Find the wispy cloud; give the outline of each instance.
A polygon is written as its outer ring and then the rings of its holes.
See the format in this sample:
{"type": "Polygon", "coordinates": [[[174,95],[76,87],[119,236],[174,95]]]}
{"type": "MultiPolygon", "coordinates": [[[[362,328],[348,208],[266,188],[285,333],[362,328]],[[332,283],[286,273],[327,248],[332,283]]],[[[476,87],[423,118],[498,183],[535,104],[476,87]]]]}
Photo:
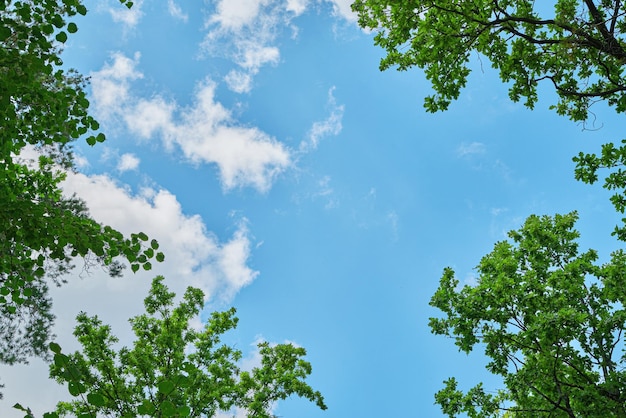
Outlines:
{"type": "Polygon", "coordinates": [[[398,240],[399,226],[399,217],[396,211],[395,210],[391,210],[387,212],[386,218],[391,228],[393,238],[394,242],[398,240]]]}
{"type": "Polygon", "coordinates": [[[113,55],[113,62],[105,65],[102,70],[92,73],[92,85],[94,101],[94,108],[101,119],[115,119],[123,121],[128,130],[141,138],[150,139],[158,136],[168,150],[179,148],[190,162],[216,164],[225,190],[241,187],[250,186],[262,192],[269,190],[274,179],[292,164],[289,150],[281,143],[257,128],[240,125],[233,118],[230,111],[215,99],[216,83],[208,78],[198,84],[194,96],[194,103],[188,107],[181,107],[177,103],[155,96],[149,99],[138,98],[131,93],[130,82],[143,76],[137,69],[139,54],[131,59],[119,53],[113,55]]]}
{"type": "Polygon", "coordinates": [[[459,157],[463,157],[477,155],[483,155],[486,151],[486,147],[483,143],[479,142],[472,142],[470,143],[463,143],[458,146],[456,150],[456,155],[459,157]]]}
{"type": "Polygon", "coordinates": [[[336,16],[344,19],[350,22],[356,22],[357,18],[356,14],[352,11],[351,6],[354,1],[352,0],[328,0],[333,6],[333,11],[336,16]]]}
{"type": "MultiPolygon", "coordinates": [[[[264,65],[276,65],[280,59],[280,52],[277,42],[278,36],[286,30],[291,30],[295,37],[298,32],[297,26],[293,23],[294,19],[303,14],[313,5],[320,5],[320,1],[298,0],[217,0],[214,8],[205,21],[206,36],[201,44],[201,50],[203,54],[226,57],[234,62],[238,69],[229,72],[225,79],[230,89],[238,93],[248,93],[253,87],[253,78],[264,65]]],[[[351,10],[352,0],[325,0],[332,5],[333,15],[349,22],[356,22],[356,16],[351,10]]]]}
{"type": "Polygon", "coordinates": [[[300,152],[305,152],[316,148],[322,138],[332,135],[336,136],[342,131],[342,122],[344,111],[344,105],[337,105],[333,92],[334,94],[335,87],[332,87],[328,93],[328,100],[327,105],[330,109],[330,115],[325,120],[315,122],[312,126],[307,136],[307,140],[300,143],[300,152]]]}
{"type": "Polygon", "coordinates": [[[238,72],[230,73],[227,77],[227,84],[234,91],[239,93],[248,92],[252,89],[252,78],[264,65],[277,64],[280,58],[279,48],[274,44],[278,35],[290,22],[297,12],[303,12],[301,3],[294,2],[290,7],[281,1],[271,0],[220,0],[216,3],[214,12],[208,16],[205,22],[207,33],[201,45],[202,52],[214,56],[224,56],[234,62],[239,68],[238,72]]]}
{"type": "Polygon", "coordinates": [[[188,16],[174,0],[168,0],[168,11],[170,15],[176,19],[186,22],[188,21],[188,16]]]}
{"type": "Polygon", "coordinates": [[[320,198],[325,200],[324,209],[328,209],[327,210],[335,208],[339,206],[339,201],[331,184],[331,176],[325,176],[317,182],[318,190],[312,195],[313,199],[320,199],[320,198]]]}

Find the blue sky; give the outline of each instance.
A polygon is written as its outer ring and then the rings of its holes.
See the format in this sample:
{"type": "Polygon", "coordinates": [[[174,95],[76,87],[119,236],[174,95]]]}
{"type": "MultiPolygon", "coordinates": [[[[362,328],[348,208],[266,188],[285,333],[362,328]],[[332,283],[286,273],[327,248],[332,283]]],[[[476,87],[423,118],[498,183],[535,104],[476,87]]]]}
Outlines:
{"type": "MultiPolygon", "coordinates": [[[[574,181],[572,157],[580,151],[593,152],[604,142],[619,140],[620,119],[600,104],[593,109],[598,119],[582,127],[547,110],[554,94],[546,87],[534,112],[508,100],[507,91],[486,61],[472,60],[475,70],[459,100],[445,113],[427,114],[421,101],[430,90],[420,70],[378,72],[382,51],[372,44],[372,35],[359,30],[346,0],[303,0],[137,1],[130,12],[112,0],[88,2],[88,17],[78,20],[79,32],[66,43],[65,64],[91,76],[91,106],[109,140],[95,147],[76,146],[80,173],[67,178],[66,193],[76,192],[86,200],[94,217],[127,233],[141,230],[158,239],[166,253],[166,261],[149,272],[112,280],[100,272],[82,273],[54,293],[58,340],[65,350],[78,348],[71,338],[74,317],[81,309],[110,323],[125,345],[132,340],[126,319],[141,312],[151,276],[165,274],[168,286],[181,294],[187,285],[200,287],[208,293],[207,311],[236,306],[240,319],[239,328],[226,339],[245,351],[247,364],[255,364],[253,343],[261,338],[273,342],[292,341],[305,347],[314,369],[309,383],[325,396],[329,409],[325,412],[297,398],[278,404],[274,412],[281,417],[442,417],[432,397],[448,376],[456,376],[465,388],[483,380],[488,390],[498,389],[498,382],[485,373],[481,354],[459,354],[451,340],[429,335],[428,317],[438,314],[427,305],[445,266],[453,266],[461,282],[470,282],[479,259],[529,215],[579,211],[582,248],[594,247],[605,256],[618,245],[608,236],[618,219],[600,185],[588,186],[574,181]]],[[[46,366],[35,358],[29,366],[2,367],[5,399],[0,402],[0,416],[20,416],[9,408],[17,401],[41,413],[67,392],[47,378],[46,366]]]]}

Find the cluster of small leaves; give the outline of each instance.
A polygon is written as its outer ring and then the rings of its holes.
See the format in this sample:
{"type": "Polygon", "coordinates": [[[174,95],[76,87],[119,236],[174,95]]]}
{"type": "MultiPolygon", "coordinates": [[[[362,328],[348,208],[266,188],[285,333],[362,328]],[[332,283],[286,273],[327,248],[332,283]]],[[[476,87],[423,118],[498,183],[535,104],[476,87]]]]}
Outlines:
{"type": "MultiPolygon", "coordinates": [[[[244,408],[250,417],[269,418],[271,409],[276,401],[297,395],[315,402],[321,409],[326,409],[322,395],[310,387],[304,380],[311,372],[311,365],[303,358],[307,352],[302,348],[287,344],[272,345],[265,343],[258,344],[262,359],[261,366],[249,371],[240,371],[237,364],[242,355],[239,350],[221,343],[220,336],[237,326],[234,308],[224,312],[214,312],[202,330],[191,329],[190,320],[197,316],[204,303],[204,293],[198,289],[189,287],[178,306],[172,308],[175,295],[163,284],[163,277],[157,277],[153,281],[149,295],[144,301],[146,313],[130,320],[136,339],[131,348],[125,347],[116,352],[112,346],[119,341],[98,318],[81,313],[77,318],[78,324],[74,332],[83,350],[66,356],[54,345],[55,356],[49,372],[58,382],[67,384],[70,394],[76,397],[75,401],[59,403],[55,412],[44,417],[51,418],[70,415],[83,418],[102,416],[128,417],[149,416],[174,417],[211,417],[220,411],[227,411],[235,407],[244,408]]],[[[32,418],[30,411],[20,405],[14,406],[27,413],[26,418],[32,418]]]]}
{"type": "MultiPolygon", "coordinates": [[[[99,224],[88,216],[84,203],[77,198],[67,198],[62,195],[60,184],[65,178],[65,170],[73,170],[72,142],[83,136],[91,146],[106,139],[103,133],[96,133],[100,125],[88,112],[89,102],[84,91],[85,79],[74,71],[63,69],[59,46],[78,30],[76,23],[68,20],[86,14],[87,10],[80,0],[0,0],[0,226],[0,310],[3,314],[0,338],[4,347],[15,347],[14,354],[4,349],[0,355],[0,362],[25,361],[26,354],[42,355],[47,342],[41,335],[48,335],[52,319],[45,279],[51,279],[58,285],[72,268],[74,257],[84,258],[86,267],[95,264],[105,265],[113,276],[121,273],[120,257],[129,259],[132,271],[151,268],[150,259],[162,261],[164,257],[154,240],[148,246],[146,234],[136,234],[127,239],[112,228],[99,224]],[[26,346],[16,345],[15,334],[32,333],[31,341],[21,340],[26,346]],[[27,160],[24,155],[32,152],[33,147],[41,156],[36,160],[27,160]]],[[[122,4],[131,7],[133,2],[121,0],[122,4]]]]}
{"type": "MultiPolygon", "coordinates": [[[[576,179],[588,184],[594,184],[598,179],[598,171],[603,170],[609,171],[604,181],[603,187],[608,190],[616,191],[610,198],[611,202],[619,213],[624,214],[626,210],[626,169],[626,140],[621,140],[621,146],[617,147],[612,143],[608,143],[602,146],[600,155],[580,152],[580,154],[572,159],[576,163],[575,174],[576,179]]],[[[623,225],[616,226],[612,234],[622,241],[626,241],[626,218],[622,218],[623,225]]]]}
{"type": "Polygon", "coordinates": [[[593,249],[579,254],[577,241],[578,233],[574,228],[576,212],[565,215],[529,217],[521,229],[508,233],[513,242],[504,241],[496,244],[493,251],[482,259],[477,268],[479,275],[477,285],[460,287],[452,269],[446,269],[430,304],[443,312],[443,317],[429,319],[432,333],[451,337],[462,351],[469,353],[478,344],[484,347],[486,355],[490,360],[486,368],[493,374],[501,376],[506,388],[495,393],[487,393],[480,384],[466,393],[459,390],[455,379],[446,380],[446,387],[436,394],[436,401],[450,418],[465,413],[472,417],[497,417],[507,409],[525,416],[582,417],[611,417],[626,416],[626,358],[623,348],[623,333],[626,323],[626,252],[616,251],[606,265],[596,265],[597,255],[593,249]]]}
{"type": "Polygon", "coordinates": [[[512,83],[508,94],[514,102],[524,98],[526,106],[532,109],[537,100],[538,82],[545,80],[553,84],[559,97],[558,103],[552,107],[560,114],[575,120],[586,120],[589,107],[596,99],[605,100],[619,112],[626,111],[626,77],[623,73],[623,66],[626,62],[626,43],[624,39],[626,24],[623,6],[619,0],[594,1],[588,0],[558,0],[554,2],[554,15],[542,18],[537,12],[537,2],[525,0],[475,0],[471,1],[443,0],[398,1],[394,0],[356,0],[351,7],[358,14],[360,27],[379,31],[374,38],[375,44],[384,48],[387,54],[381,61],[381,71],[395,65],[400,71],[415,66],[423,69],[435,92],[425,100],[426,110],[433,112],[447,109],[451,101],[457,99],[470,73],[469,60],[472,50],[486,57],[505,83],[512,83]]]}

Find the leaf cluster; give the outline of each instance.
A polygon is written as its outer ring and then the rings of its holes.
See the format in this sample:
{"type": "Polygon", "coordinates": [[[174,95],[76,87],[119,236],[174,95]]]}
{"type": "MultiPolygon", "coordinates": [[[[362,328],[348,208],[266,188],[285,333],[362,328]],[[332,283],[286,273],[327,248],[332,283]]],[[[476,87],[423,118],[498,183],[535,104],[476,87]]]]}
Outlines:
{"type": "MultiPolygon", "coordinates": [[[[613,143],[607,143],[602,146],[600,154],[580,152],[573,160],[576,164],[575,173],[575,178],[578,180],[588,184],[594,184],[598,179],[598,173],[601,171],[608,172],[603,183],[603,188],[608,190],[615,191],[609,199],[618,213],[624,214],[626,210],[626,170],[624,170],[626,163],[626,140],[622,140],[620,146],[617,146],[613,143]]],[[[622,219],[622,225],[616,226],[612,234],[622,241],[626,241],[626,217],[622,219]]]]}
{"type": "MultiPolygon", "coordinates": [[[[113,347],[119,341],[98,318],[80,313],[74,333],[83,349],[69,355],[63,354],[57,345],[53,345],[54,361],[50,368],[50,375],[60,383],[67,384],[70,394],[77,398],[73,401],[59,403],[56,411],[46,416],[50,418],[69,415],[88,418],[99,416],[129,417],[148,416],[171,417],[212,417],[219,411],[227,411],[235,407],[244,408],[249,416],[268,418],[275,402],[296,394],[316,403],[321,409],[326,409],[322,396],[303,380],[311,373],[311,365],[302,358],[306,355],[305,349],[288,344],[271,345],[265,342],[258,344],[262,364],[249,371],[241,371],[237,364],[242,355],[240,351],[221,342],[221,335],[237,326],[234,308],[224,312],[213,312],[202,330],[191,329],[190,321],[199,314],[204,302],[204,293],[200,290],[189,286],[178,306],[173,307],[175,295],[163,284],[163,276],[153,280],[149,296],[143,301],[147,312],[130,320],[136,339],[131,348],[124,347],[116,351],[113,347]]],[[[30,411],[18,404],[16,408],[32,415],[30,411]]]]}
{"type": "Polygon", "coordinates": [[[452,337],[460,350],[470,353],[478,343],[484,347],[486,355],[490,360],[486,367],[491,373],[502,377],[506,389],[488,394],[480,384],[466,393],[457,389],[457,381],[453,378],[446,381],[446,387],[436,394],[436,401],[450,418],[466,412],[470,417],[497,417],[502,411],[509,410],[524,416],[579,417],[613,417],[626,416],[626,378],[623,333],[626,322],[626,253],[620,250],[613,253],[609,262],[603,265],[594,264],[598,257],[595,251],[578,252],[578,233],[574,228],[576,212],[565,215],[529,217],[521,229],[509,233],[510,240],[497,243],[492,252],[483,258],[477,268],[479,274],[476,285],[460,287],[452,269],[446,269],[430,304],[442,311],[443,317],[431,318],[429,324],[433,333],[452,337]]]}
{"type": "Polygon", "coordinates": [[[356,0],[351,7],[358,14],[360,27],[377,30],[373,41],[387,52],[380,65],[382,71],[396,65],[400,71],[416,66],[423,69],[435,92],[425,98],[425,108],[431,112],[447,109],[451,102],[457,99],[470,74],[470,54],[474,52],[487,58],[493,67],[499,71],[502,81],[509,84],[509,96],[514,101],[525,100],[525,105],[532,109],[538,98],[537,91],[540,80],[553,85],[559,98],[553,108],[560,114],[575,120],[586,120],[590,105],[599,100],[605,100],[619,112],[626,112],[626,79],[622,69],[626,62],[625,19],[626,12],[620,0],[558,0],[547,4],[526,0],[429,0],[407,1],[385,0],[356,0]],[[552,6],[554,11],[548,17],[537,11],[552,6]]]}

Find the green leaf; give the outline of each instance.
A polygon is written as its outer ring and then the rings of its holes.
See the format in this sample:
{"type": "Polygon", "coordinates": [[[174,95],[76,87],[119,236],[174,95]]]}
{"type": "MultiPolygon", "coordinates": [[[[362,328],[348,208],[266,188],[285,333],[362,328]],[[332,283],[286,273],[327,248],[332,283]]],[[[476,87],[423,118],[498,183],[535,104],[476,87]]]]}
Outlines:
{"type": "Polygon", "coordinates": [[[153,404],[148,400],[143,400],[142,404],[138,406],[137,411],[139,414],[144,415],[152,416],[155,412],[155,408],[153,404]]]}
{"type": "Polygon", "coordinates": [[[168,394],[173,390],[175,386],[173,382],[169,380],[163,380],[157,384],[158,391],[162,393],[167,395],[168,394]]]}
{"type": "Polygon", "coordinates": [[[157,240],[156,239],[152,239],[151,244],[150,244],[152,249],[157,250],[159,248],[159,244],[157,240]]]}
{"type": "Polygon", "coordinates": [[[50,348],[50,352],[51,351],[56,354],[61,354],[61,346],[53,341],[48,344],[48,348],[50,348]]]}
{"type": "Polygon", "coordinates": [[[20,404],[19,403],[15,403],[13,406],[14,409],[17,409],[25,412],[29,412],[29,410],[25,408],[20,404]]]}
{"type": "Polygon", "coordinates": [[[59,345],[53,342],[51,343],[50,344],[50,349],[55,353],[53,358],[54,362],[54,363],[57,367],[62,368],[67,364],[67,356],[61,353],[60,351],[61,349],[59,345]]]}
{"type": "Polygon", "coordinates": [[[158,262],[163,262],[165,258],[165,257],[164,253],[160,252],[158,252],[155,257],[158,262]]]}
{"type": "Polygon", "coordinates": [[[67,34],[63,31],[62,31],[58,33],[55,38],[58,42],[64,43],[66,42],[68,38],[67,34]]]}
{"type": "Polygon", "coordinates": [[[140,266],[139,264],[135,263],[131,265],[131,269],[133,273],[135,273],[139,270],[140,266]]]}
{"type": "Polygon", "coordinates": [[[76,33],[78,29],[77,25],[73,22],[70,22],[67,27],[67,31],[70,33],[76,33]]]}
{"type": "Polygon", "coordinates": [[[140,239],[142,241],[146,241],[148,240],[148,236],[144,233],[143,232],[139,232],[137,235],[138,239],[140,239]]]}
{"type": "Polygon", "coordinates": [[[159,410],[160,408],[160,411],[164,417],[171,417],[175,416],[177,411],[175,406],[172,402],[168,400],[164,400],[161,404],[159,410]]]}
{"type": "Polygon", "coordinates": [[[71,395],[76,397],[85,392],[85,388],[83,384],[79,382],[70,381],[68,384],[68,390],[71,395]]]}
{"type": "Polygon", "coordinates": [[[86,138],[86,141],[88,145],[93,146],[95,145],[97,141],[95,136],[90,136],[86,138]]]}
{"type": "Polygon", "coordinates": [[[87,394],[87,400],[89,404],[96,406],[104,406],[106,403],[105,399],[100,393],[94,392],[90,392],[92,393],[87,394]]]}
{"type": "Polygon", "coordinates": [[[101,143],[105,141],[106,140],[106,136],[102,133],[98,133],[96,137],[96,141],[101,143]]]}
{"type": "Polygon", "coordinates": [[[0,41],[4,41],[10,37],[12,33],[11,29],[9,27],[2,25],[0,25],[0,41]]]}
{"type": "Polygon", "coordinates": [[[153,265],[149,262],[145,262],[143,265],[144,270],[148,271],[151,270],[152,266],[153,265]]]}
{"type": "Polygon", "coordinates": [[[176,411],[176,415],[182,417],[186,417],[190,416],[191,412],[191,408],[189,406],[185,405],[178,407],[176,411]]]}

